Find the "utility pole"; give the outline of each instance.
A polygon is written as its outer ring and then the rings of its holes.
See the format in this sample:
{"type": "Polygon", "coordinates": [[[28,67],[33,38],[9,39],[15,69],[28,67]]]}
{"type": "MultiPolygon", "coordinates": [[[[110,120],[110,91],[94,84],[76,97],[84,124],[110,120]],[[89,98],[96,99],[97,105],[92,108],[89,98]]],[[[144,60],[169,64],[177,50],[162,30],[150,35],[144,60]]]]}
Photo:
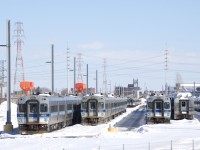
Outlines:
{"type": "Polygon", "coordinates": [[[98,70],[96,70],[96,93],[98,93],[98,70]]]}
{"type": "Polygon", "coordinates": [[[75,96],[76,88],[76,57],[74,57],[74,94],[75,96]]]}
{"type": "Polygon", "coordinates": [[[52,43],[52,58],[51,62],[52,66],[52,95],[54,92],[54,45],[52,43]]]}
{"type": "Polygon", "coordinates": [[[88,94],[88,63],[87,65],[87,73],[86,77],[87,79],[87,83],[86,94],[88,94]]]}
{"type": "Polygon", "coordinates": [[[51,86],[52,94],[54,94],[54,46],[52,43],[51,48],[51,61],[47,61],[46,63],[51,63],[51,86]]]}

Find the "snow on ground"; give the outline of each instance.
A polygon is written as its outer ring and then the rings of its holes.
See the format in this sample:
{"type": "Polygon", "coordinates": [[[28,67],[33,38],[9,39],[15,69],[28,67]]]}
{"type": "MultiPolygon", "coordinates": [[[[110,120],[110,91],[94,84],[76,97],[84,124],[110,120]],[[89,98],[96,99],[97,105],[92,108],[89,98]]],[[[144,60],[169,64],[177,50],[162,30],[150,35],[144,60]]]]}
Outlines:
{"type": "MultiPolygon", "coordinates": [[[[6,108],[7,104],[5,102],[0,105],[0,149],[13,150],[33,150],[37,149],[48,150],[110,150],[129,150],[133,149],[142,150],[168,150],[172,148],[174,150],[188,150],[193,148],[196,149],[200,149],[200,124],[197,119],[191,120],[172,120],[170,124],[164,124],[144,125],[138,128],[131,131],[115,132],[108,132],[108,128],[109,126],[113,127],[114,124],[119,121],[133,111],[139,108],[139,106],[135,108],[127,108],[127,112],[116,118],[108,123],[95,126],[83,126],[79,124],[72,126],[50,133],[39,134],[33,135],[22,135],[15,133],[10,134],[3,132],[3,126],[6,121],[6,108]]],[[[16,108],[16,104],[11,104],[12,112],[12,122],[15,128],[17,127],[16,108]]]]}

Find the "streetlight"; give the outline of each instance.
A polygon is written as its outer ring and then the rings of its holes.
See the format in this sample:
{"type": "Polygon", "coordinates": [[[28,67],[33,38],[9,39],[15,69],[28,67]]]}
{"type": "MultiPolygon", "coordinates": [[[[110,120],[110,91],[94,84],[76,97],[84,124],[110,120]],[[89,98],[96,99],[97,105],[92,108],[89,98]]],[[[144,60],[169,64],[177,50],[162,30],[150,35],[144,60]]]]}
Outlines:
{"type": "Polygon", "coordinates": [[[86,94],[88,94],[88,63],[87,66],[87,74],[82,76],[86,76],[87,82],[86,94]]]}
{"type": "Polygon", "coordinates": [[[11,65],[10,61],[11,63],[10,57],[11,53],[10,55],[10,46],[11,48],[10,41],[10,20],[8,20],[7,23],[7,45],[0,45],[0,46],[7,47],[7,121],[5,126],[4,124],[4,131],[9,132],[9,131],[13,131],[13,126],[11,120],[11,102],[10,98],[11,82],[11,67],[10,63],[11,65]]]}

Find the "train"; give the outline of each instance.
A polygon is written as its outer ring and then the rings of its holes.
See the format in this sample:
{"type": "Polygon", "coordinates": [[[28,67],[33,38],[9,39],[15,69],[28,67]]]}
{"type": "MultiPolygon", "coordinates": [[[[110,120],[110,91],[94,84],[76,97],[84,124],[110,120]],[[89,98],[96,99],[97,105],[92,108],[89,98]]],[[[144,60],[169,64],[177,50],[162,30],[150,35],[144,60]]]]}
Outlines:
{"type": "Polygon", "coordinates": [[[80,110],[81,106],[81,99],[80,97],[72,96],[56,96],[45,94],[39,94],[41,95],[36,95],[24,96],[18,99],[17,106],[17,117],[19,128],[19,132],[22,134],[32,134],[40,132],[50,132],[54,130],[60,129],[67,126],[81,122],[80,110]]]}
{"type": "Polygon", "coordinates": [[[111,97],[99,94],[96,94],[92,95],[84,96],[81,101],[81,110],[82,124],[88,124],[95,125],[99,123],[102,123],[107,122],[119,115],[125,112],[126,112],[127,104],[127,98],[111,97]]]}
{"type": "Polygon", "coordinates": [[[159,96],[153,95],[155,96],[150,96],[147,100],[147,106],[146,111],[147,109],[146,120],[147,124],[154,123],[168,123],[170,122],[171,110],[171,105],[170,98],[166,96],[161,95],[159,96]]]}
{"type": "Polygon", "coordinates": [[[171,119],[179,120],[180,119],[193,119],[194,115],[194,98],[190,92],[180,92],[173,94],[169,96],[171,100],[171,109],[172,107],[171,115],[171,119]]]}
{"type": "Polygon", "coordinates": [[[127,97],[127,107],[133,107],[137,106],[141,104],[141,100],[136,98],[127,97]]]}

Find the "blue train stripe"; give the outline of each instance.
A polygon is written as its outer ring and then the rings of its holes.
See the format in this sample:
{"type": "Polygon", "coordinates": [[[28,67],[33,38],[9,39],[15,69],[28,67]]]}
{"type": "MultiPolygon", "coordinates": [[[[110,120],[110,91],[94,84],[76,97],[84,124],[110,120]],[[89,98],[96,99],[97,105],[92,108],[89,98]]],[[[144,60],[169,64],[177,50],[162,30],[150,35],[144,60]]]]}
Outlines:
{"type": "MultiPolygon", "coordinates": [[[[51,115],[49,114],[39,114],[39,117],[49,117],[51,115]]],[[[17,114],[17,117],[27,117],[27,114],[17,114]]],[[[29,114],[29,117],[38,117],[38,115],[36,114],[29,114]]]]}

